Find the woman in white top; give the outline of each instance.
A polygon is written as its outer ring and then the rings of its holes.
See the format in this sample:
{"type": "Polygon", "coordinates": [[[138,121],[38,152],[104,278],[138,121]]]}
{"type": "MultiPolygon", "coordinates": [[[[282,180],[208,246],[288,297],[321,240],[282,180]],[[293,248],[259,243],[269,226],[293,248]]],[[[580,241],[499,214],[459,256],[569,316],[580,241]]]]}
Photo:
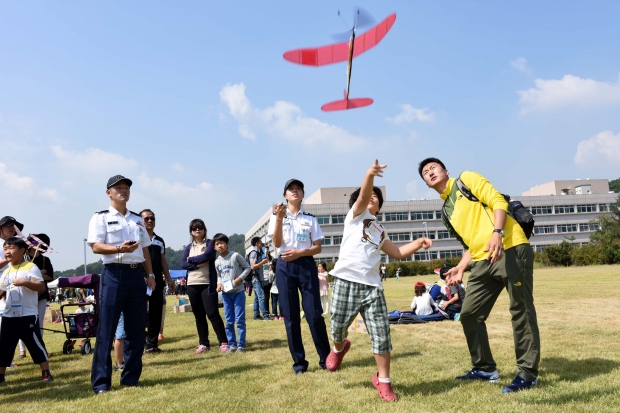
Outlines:
{"type": "Polygon", "coordinates": [[[323,310],[323,315],[329,313],[329,300],[328,277],[328,272],[326,271],[325,264],[321,263],[318,263],[318,272],[319,284],[321,303],[323,310]]]}
{"type": "Polygon", "coordinates": [[[411,304],[412,309],[416,315],[431,315],[437,312],[437,306],[435,302],[430,295],[426,290],[424,283],[418,281],[415,285],[415,296],[411,304]]]}
{"type": "Polygon", "coordinates": [[[182,268],[188,271],[187,278],[187,292],[195,319],[199,338],[199,344],[194,354],[200,354],[210,349],[207,318],[209,319],[218,339],[221,351],[228,344],[223,321],[219,312],[217,286],[217,274],[214,265],[216,254],[212,240],[207,238],[206,226],[201,219],[195,219],[190,222],[189,228],[191,236],[191,243],[185,249],[181,261],[182,268]]]}

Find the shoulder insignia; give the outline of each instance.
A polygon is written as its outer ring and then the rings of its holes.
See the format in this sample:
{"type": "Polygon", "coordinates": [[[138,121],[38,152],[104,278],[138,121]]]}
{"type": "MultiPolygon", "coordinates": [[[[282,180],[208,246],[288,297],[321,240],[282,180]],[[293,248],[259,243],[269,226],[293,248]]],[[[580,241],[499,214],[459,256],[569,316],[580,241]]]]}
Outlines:
{"type": "Polygon", "coordinates": [[[109,212],[109,210],[103,210],[101,211],[95,213],[97,214],[104,214],[109,212]]]}
{"type": "Polygon", "coordinates": [[[139,214],[130,210],[129,212],[134,215],[139,216],[141,216],[139,214]]]}
{"type": "Polygon", "coordinates": [[[302,213],[303,215],[307,215],[310,216],[315,217],[315,215],[311,213],[303,211],[302,213]]]}

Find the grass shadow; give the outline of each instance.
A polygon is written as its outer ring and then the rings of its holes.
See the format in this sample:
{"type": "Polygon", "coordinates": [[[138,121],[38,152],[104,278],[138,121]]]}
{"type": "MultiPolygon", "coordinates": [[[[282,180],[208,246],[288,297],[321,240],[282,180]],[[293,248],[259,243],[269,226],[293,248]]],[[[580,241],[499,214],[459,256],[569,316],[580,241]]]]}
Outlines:
{"type": "Polygon", "coordinates": [[[557,375],[559,381],[581,381],[588,378],[609,373],[620,366],[620,362],[599,358],[593,358],[574,360],[561,357],[552,357],[550,358],[544,358],[541,364],[541,372],[543,376],[550,375],[557,375]]]}
{"type": "MultiPolygon", "coordinates": [[[[346,360],[343,363],[343,367],[366,367],[375,365],[375,361],[374,357],[363,357],[352,361],[346,360]]],[[[422,355],[417,351],[411,351],[409,352],[405,352],[393,354],[390,356],[392,361],[400,358],[415,357],[422,355]]]]}
{"type": "Polygon", "coordinates": [[[250,341],[247,343],[247,347],[253,350],[266,349],[273,348],[288,347],[288,342],[284,339],[278,338],[274,339],[250,341]]]}
{"type": "MultiPolygon", "coordinates": [[[[424,381],[414,385],[408,385],[399,383],[394,386],[394,389],[397,394],[404,395],[418,395],[416,396],[435,394],[440,394],[449,392],[462,384],[452,379],[447,378],[445,379],[430,381],[424,381]]],[[[344,385],[343,387],[350,389],[364,388],[376,391],[369,378],[367,380],[344,385]]]]}

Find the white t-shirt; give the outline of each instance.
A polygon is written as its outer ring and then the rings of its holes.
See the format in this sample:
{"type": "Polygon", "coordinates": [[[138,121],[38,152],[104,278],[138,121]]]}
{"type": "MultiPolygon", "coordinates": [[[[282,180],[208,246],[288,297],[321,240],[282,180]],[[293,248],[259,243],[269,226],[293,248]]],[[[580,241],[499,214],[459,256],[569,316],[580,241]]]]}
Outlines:
{"type": "Polygon", "coordinates": [[[6,306],[3,317],[19,317],[19,312],[21,312],[21,316],[27,316],[38,315],[38,292],[32,290],[26,287],[22,287],[14,286],[13,283],[16,278],[20,278],[34,282],[44,282],[40,270],[36,265],[31,262],[25,261],[16,266],[10,265],[4,272],[0,278],[0,290],[6,291],[6,306]]]}
{"type": "Polygon", "coordinates": [[[342,244],[340,248],[339,258],[330,274],[335,277],[350,281],[382,288],[381,279],[379,271],[381,256],[381,248],[386,237],[384,228],[368,210],[353,219],[353,209],[351,209],[345,218],[342,244]]]}
{"type": "Polygon", "coordinates": [[[437,305],[428,292],[424,292],[422,296],[415,296],[412,301],[411,306],[412,310],[414,311],[416,315],[430,315],[435,313],[434,309],[437,305]]]}

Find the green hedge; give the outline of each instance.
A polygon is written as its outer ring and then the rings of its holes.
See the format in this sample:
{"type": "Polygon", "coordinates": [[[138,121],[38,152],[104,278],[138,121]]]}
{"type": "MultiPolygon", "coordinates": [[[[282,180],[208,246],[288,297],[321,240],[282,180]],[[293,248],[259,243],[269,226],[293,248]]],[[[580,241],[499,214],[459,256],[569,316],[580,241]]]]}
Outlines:
{"type": "Polygon", "coordinates": [[[579,266],[592,265],[615,264],[620,263],[620,239],[614,242],[606,243],[593,242],[580,246],[571,244],[565,240],[560,244],[546,247],[542,253],[538,252],[535,255],[535,261],[545,266],[567,266],[574,265],[579,266]]]}
{"type": "MultiPolygon", "coordinates": [[[[438,260],[433,260],[429,262],[422,261],[398,262],[393,262],[386,264],[386,269],[387,277],[395,277],[396,271],[399,267],[403,270],[401,276],[412,276],[433,274],[435,268],[439,268],[443,266],[444,262],[448,262],[450,266],[455,266],[461,260],[460,256],[455,258],[449,258],[438,260]]],[[[329,262],[326,264],[328,272],[334,267],[335,263],[329,262]]],[[[332,277],[330,275],[330,282],[332,277]]]]}

